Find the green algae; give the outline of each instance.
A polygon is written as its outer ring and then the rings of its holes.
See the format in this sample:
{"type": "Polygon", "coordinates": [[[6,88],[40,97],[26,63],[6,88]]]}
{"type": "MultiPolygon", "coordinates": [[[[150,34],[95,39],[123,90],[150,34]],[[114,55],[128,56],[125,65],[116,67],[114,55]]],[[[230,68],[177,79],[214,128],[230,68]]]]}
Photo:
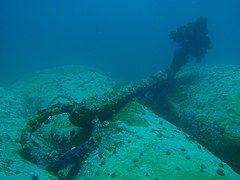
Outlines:
{"type": "Polygon", "coordinates": [[[144,127],[148,127],[151,125],[143,118],[144,114],[145,116],[144,109],[141,105],[136,102],[131,102],[127,104],[122,108],[120,110],[113,118],[114,120],[118,120],[126,122],[133,126],[144,127]]]}
{"type": "Polygon", "coordinates": [[[235,89],[237,90],[234,90],[230,93],[229,94],[227,97],[227,102],[231,104],[228,107],[228,111],[226,111],[230,114],[234,115],[235,117],[239,117],[240,115],[240,94],[239,89],[235,89]]]}

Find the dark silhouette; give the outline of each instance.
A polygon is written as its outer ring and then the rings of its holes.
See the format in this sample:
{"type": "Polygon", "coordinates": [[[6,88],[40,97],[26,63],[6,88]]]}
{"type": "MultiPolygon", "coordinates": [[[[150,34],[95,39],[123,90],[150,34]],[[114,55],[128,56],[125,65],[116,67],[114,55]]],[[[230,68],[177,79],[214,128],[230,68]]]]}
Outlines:
{"type": "Polygon", "coordinates": [[[207,50],[211,48],[211,43],[210,39],[208,35],[207,22],[207,18],[203,18],[201,17],[190,23],[185,26],[183,26],[179,27],[176,31],[172,31],[169,35],[169,38],[176,42],[180,45],[180,48],[175,51],[174,53],[172,62],[170,68],[168,72],[168,78],[170,79],[174,78],[176,74],[180,69],[183,66],[187,63],[190,57],[192,57],[196,58],[196,62],[200,62],[207,52],[207,50]]]}

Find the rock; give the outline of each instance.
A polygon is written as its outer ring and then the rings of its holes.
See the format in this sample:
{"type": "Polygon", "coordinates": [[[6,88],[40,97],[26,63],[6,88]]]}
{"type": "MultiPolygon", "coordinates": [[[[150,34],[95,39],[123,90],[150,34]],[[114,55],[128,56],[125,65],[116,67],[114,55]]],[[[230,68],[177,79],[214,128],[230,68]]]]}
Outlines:
{"type": "Polygon", "coordinates": [[[218,168],[216,172],[218,175],[223,176],[224,176],[224,170],[220,168],[218,168]]]}
{"type": "MultiPolygon", "coordinates": [[[[39,177],[47,179],[58,179],[47,171],[25,160],[32,157],[23,157],[22,149],[20,142],[21,132],[31,117],[41,110],[58,103],[59,102],[65,103],[72,102],[81,102],[91,97],[100,98],[115,87],[115,83],[108,77],[92,68],[81,67],[77,66],[67,66],[40,71],[29,75],[8,87],[8,90],[0,88],[0,130],[1,134],[0,143],[0,175],[0,179],[4,177],[26,179],[31,179],[35,177],[39,177]],[[37,172],[32,175],[31,172],[37,172]]],[[[37,162],[43,166],[45,165],[40,163],[46,154],[45,152],[50,152],[54,158],[55,149],[73,147],[85,140],[89,136],[89,132],[86,132],[87,129],[82,129],[73,125],[68,120],[67,115],[62,114],[50,117],[47,117],[41,128],[34,134],[32,134],[32,143],[39,145],[39,150],[37,148],[28,155],[34,157],[32,161],[37,162]]],[[[30,144],[26,144],[23,149],[31,148],[30,144]]]]}
{"type": "Polygon", "coordinates": [[[57,178],[53,176],[48,172],[25,160],[21,155],[22,148],[19,142],[22,128],[24,127],[27,121],[27,111],[23,103],[19,97],[9,90],[4,89],[0,87],[0,130],[1,134],[0,141],[0,179],[34,179],[35,175],[44,179],[56,180],[57,178]]]}
{"type": "MultiPolygon", "coordinates": [[[[127,104],[118,111],[114,112],[113,118],[103,118],[103,122],[108,122],[104,128],[96,128],[101,126],[100,121],[96,119],[95,125],[91,131],[95,135],[94,138],[85,142],[89,135],[86,131],[89,127],[88,123],[80,122],[72,120],[78,115],[69,117],[69,113],[60,113],[49,116],[43,114],[44,120],[30,135],[30,139],[29,143],[25,143],[22,150],[19,141],[18,132],[22,129],[31,116],[43,108],[47,108],[59,102],[68,104],[70,102],[80,103],[86,101],[93,106],[96,106],[96,99],[100,99],[117,87],[110,79],[94,70],[84,69],[77,67],[63,67],[37,73],[30,77],[23,79],[11,86],[10,91],[4,91],[2,98],[8,96],[17,98],[16,106],[4,100],[1,107],[4,111],[10,111],[9,118],[3,117],[1,123],[7,121],[1,125],[1,130],[4,134],[0,140],[0,177],[4,179],[36,179],[40,177],[44,179],[49,179],[68,178],[69,173],[73,173],[76,179],[113,179],[137,179],[148,178],[152,179],[156,178],[183,179],[218,179],[222,178],[231,179],[239,179],[239,175],[234,172],[230,167],[212,154],[178,128],[155,114],[144,106],[136,102],[131,102],[127,104]],[[221,162],[224,169],[224,177],[217,175],[216,170],[221,162]],[[32,147],[37,148],[30,151],[29,157],[23,156],[23,152],[32,147]],[[58,167],[47,168],[43,166],[48,162],[54,162],[53,165],[58,167]],[[191,160],[186,159],[187,154],[191,154],[191,160]],[[95,146],[94,142],[95,138],[100,144],[95,146]],[[56,164],[55,158],[59,159],[60,163],[56,164]],[[180,167],[180,170],[176,171],[175,167],[180,167]],[[11,133],[5,133],[11,128],[11,133]],[[200,168],[203,163],[206,168],[200,168]],[[32,159],[33,164],[27,160],[32,159]],[[201,173],[201,169],[204,169],[204,173],[201,173]],[[165,153],[169,151],[169,156],[165,153]],[[76,161],[72,161],[74,157],[76,161]],[[83,161],[79,161],[80,157],[83,161]],[[65,163],[64,167],[61,163],[65,163]]],[[[30,124],[35,122],[30,121],[30,124]]]]}
{"type": "MultiPolygon", "coordinates": [[[[233,171],[230,167],[212,154],[205,148],[198,149],[199,144],[195,141],[191,140],[189,136],[162,118],[158,116],[142,105],[138,104],[138,108],[139,112],[136,114],[128,114],[128,117],[133,116],[132,118],[137,115],[141,121],[146,121],[149,126],[139,126],[139,124],[129,124],[121,114],[123,112],[116,113],[117,120],[116,118],[113,122],[112,128],[104,131],[102,137],[102,142],[98,150],[94,153],[90,155],[79,172],[76,177],[78,179],[84,176],[87,179],[111,179],[111,174],[114,174],[116,179],[143,179],[147,177],[151,179],[157,178],[162,179],[222,179],[216,172],[219,162],[223,163],[225,168],[225,179],[239,179],[240,176],[233,171]],[[119,129],[115,129],[114,123],[122,124],[126,128],[119,129]],[[191,154],[191,161],[185,158],[187,153],[191,154]],[[165,153],[171,149],[171,154],[167,155],[165,153]],[[200,166],[205,170],[202,174],[200,166]],[[167,131],[162,128],[167,127],[167,131]],[[131,143],[127,142],[131,138],[131,143]],[[184,145],[185,151],[182,151],[184,145]],[[101,157],[97,155],[101,153],[101,157]],[[137,162],[133,160],[137,158],[137,162]],[[104,164],[100,163],[104,160],[104,164]]],[[[129,111],[134,111],[135,107],[131,105],[126,105],[123,109],[127,107],[129,111]]]]}
{"type": "Polygon", "coordinates": [[[172,84],[171,90],[168,90],[167,94],[164,94],[165,98],[164,103],[168,105],[168,112],[163,116],[167,118],[168,114],[174,115],[169,120],[174,124],[182,128],[194,137],[216,155],[222,159],[238,172],[240,173],[240,158],[239,154],[240,150],[240,74],[240,67],[236,66],[191,66],[183,69],[177,74],[175,83],[172,84]]]}
{"type": "Polygon", "coordinates": [[[23,101],[31,114],[36,114],[38,111],[51,106],[60,102],[66,104],[70,102],[75,102],[79,103],[88,99],[92,97],[101,98],[106,93],[111,91],[116,85],[112,80],[103,74],[99,72],[95,69],[86,67],[78,66],[62,66],[64,67],[59,67],[40,71],[25,77],[14,84],[10,88],[13,92],[23,99],[23,101]]]}

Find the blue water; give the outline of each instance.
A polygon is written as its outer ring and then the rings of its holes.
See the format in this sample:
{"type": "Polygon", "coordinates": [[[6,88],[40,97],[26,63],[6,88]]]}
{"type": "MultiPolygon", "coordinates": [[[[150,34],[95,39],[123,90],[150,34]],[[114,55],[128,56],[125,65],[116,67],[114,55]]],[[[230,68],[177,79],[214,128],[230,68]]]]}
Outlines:
{"type": "Polygon", "coordinates": [[[185,0],[181,1],[177,0],[101,0],[74,0],[70,1],[56,0],[44,0],[38,1],[26,0],[22,1],[16,0],[1,0],[0,5],[0,79],[1,82],[11,81],[20,75],[40,69],[57,66],[71,64],[90,65],[98,68],[105,72],[114,78],[134,80],[144,77],[158,70],[167,68],[170,63],[173,53],[178,46],[168,38],[169,32],[201,16],[207,17],[209,21],[209,32],[212,43],[212,48],[203,61],[203,63],[217,64],[221,63],[230,64],[240,64],[240,23],[239,19],[240,15],[240,0],[185,0]]]}

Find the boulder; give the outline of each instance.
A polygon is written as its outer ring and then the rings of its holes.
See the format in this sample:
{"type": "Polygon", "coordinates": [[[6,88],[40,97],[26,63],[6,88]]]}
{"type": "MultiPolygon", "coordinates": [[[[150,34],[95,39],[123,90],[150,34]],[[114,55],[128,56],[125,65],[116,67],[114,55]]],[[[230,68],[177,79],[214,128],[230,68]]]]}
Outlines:
{"type": "Polygon", "coordinates": [[[74,121],[73,118],[83,118],[77,115],[67,111],[59,111],[53,115],[47,116],[38,128],[31,132],[29,142],[24,144],[29,147],[21,147],[19,142],[21,130],[25,128],[27,123],[31,122],[31,117],[41,115],[42,109],[55,108],[59,104],[80,104],[84,102],[88,102],[97,109],[96,104],[101,103],[98,99],[103,99],[117,88],[116,84],[109,78],[93,69],[69,66],[42,71],[29,76],[12,85],[8,90],[1,89],[1,123],[1,131],[3,135],[1,141],[1,149],[0,177],[6,179],[10,178],[29,179],[68,179],[74,177],[78,179],[113,179],[142,179],[146,178],[157,179],[240,179],[239,175],[232,170],[229,166],[218,158],[180,129],[157,115],[140,103],[132,101],[121,107],[111,116],[101,117],[101,121],[96,117],[92,126],[83,122],[74,121]],[[26,148],[31,148],[29,155],[24,153],[26,148]],[[51,167],[47,166],[46,162],[53,162],[51,167]],[[49,157],[53,159],[45,159],[49,157]]]}
{"type": "Polygon", "coordinates": [[[87,179],[173,179],[239,179],[240,176],[233,171],[228,165],[215,156],[205,148],[194,140],[188,135],[164,119],[158,116],[144,106],[136,102],[130,102],[114,115],[113,121],[106,121],[103,130],[102,140],[98,150],[91,154],[77,174],[77,179],[84,177],[87,179]]]}
{"type": "Polygon", "coordinates": [[[163,96],[161,95],[163,101],[165,105],[165,111],[161,110],[162,115],[174,124],[182,128],[224,161],[228,163],[233,168],[240,173],[240,158],[239,154],[240,150],[240,67],[234,66],[223,66],[190,66],[183,69],[178,73],[175,80],[165,92],[163,96]]]}
{"type": "Polygon", "coordinates": [[[89,98],[94,97],[100,97],[111,91],[116,85],[112,80],[102,73],[93,68],[80,66],[75,66],[66,66],[43,70],[32,74],[28,75],[17,82],[10,87],[11,91],[20,97],[25,104],[30,114],[35,114],[39,111],[48,107],[50,107],[58,103],[63,103],[68,104],[69,102],[73,103],[74,102],[79,103],[89,98]]]}

